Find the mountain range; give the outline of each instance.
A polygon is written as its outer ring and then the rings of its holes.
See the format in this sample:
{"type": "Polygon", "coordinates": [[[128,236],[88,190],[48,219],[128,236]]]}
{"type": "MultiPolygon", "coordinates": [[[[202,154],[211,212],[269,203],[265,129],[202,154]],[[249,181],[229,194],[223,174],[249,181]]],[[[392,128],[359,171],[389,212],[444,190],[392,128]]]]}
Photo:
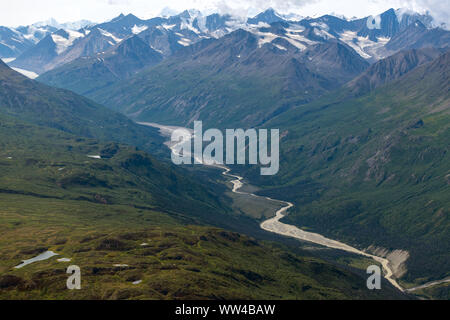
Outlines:
{"type": "MultiPolygon", "coordinates": [[[[300,21],[288,21],[274,11],[269,10],[245,22],[235,20],[230,16],[213,15],[204,17],[197,12],[186,11],[179,15],[167,18],[156,18],[144,21],[134,16],[120,16],[113,21],[90,28],[122,38],[134,28],[137,34],[129,37],[139,37],[147,44],[125,59],[130,66],[131,74],[119,75],[108,69],[102,59],[108,52],[97,54],[91,53],[67,63],[75,56],[67,53],[52,59],[48,66],[62,65],[40,76],[39,80],[50,85],[65,88],[84,95],[140,121],[154,120],[174,124],[186,125],[199,118],[225,126],[239,119],[239,124],[247,127],[261,124],[273,116],[289,109],[294,105],[307,103],[355,78],[372,63],[406,49],[417,49],[431,47],[444,50],[449,46],[448,31],[432,27],[430,16],[411,13],[402,13],[391,9],[380,15],[380,29],[368,29],[367,19],[351,20],[328,16],[313,19],[307,18],[300,21]],[[148,55],[155,55],[155,51],[162,55],[161,61],[142,63],[148,55]]],[[[30,64],[22,65],[20,57],[10,65],[25,69],[30,68],[30,64]]],[[[76,44],[66,52],[79,51],[76,44]]]]}
{"type": "MultiPolygon", "coordinates": [[[[198,11],[190,10],[171,17],[158,17],[143,21],[132,14],[119,16],[108,22],[92,25],[88,23],[77,24],[84,27],[76,30],[68,29],[69,24],[61,25],[54,23],[48,27],[57,37],[52,36],[45,38],[50,33],[42,33],[43,44],[35,46],[21,39],[22,45],[13,50],[5,46],[1,57],[17,59],[10,64],[14,67],[35,72],[39,74],[50,70],[81,57],[95,55],[104,51],[129,37],[138,34],[155,50],[168,57],[181,48],[198,42],[206,38],[220,38],[238,29],[244,29],[257,35],[264,44],[279,38],[285,39],[301,50],[310,42],[324,42],[330,39],[340,40],[350,46],[364,58],[372,62],[408,47],[420,48],[429,45],[426,41],[434,41],[434,47],[439,41],[443,47],[447,42],[448,32],[438,28],[433,28],[432,19],[429,15],[423,15],[391,9],[380,15],[380,25],[373,29],[367,26],[368,18],[349,20],[327,15],[319,18],[305,18],[299,21],[292,21],[276,12],[271,8],[255,17],[246,20],[228,15],[213,14],[205,17],[198,11]],[[285,23],[285,30],[280,35],[260,28],[275,23],[285,23]],[[411,25],[420,25],[414,36],[404,37],[411,25]],[[421,40],[419,34],[430,33],[421,40]],[[43,52],[49,53],[46,57],[42,59],[43,52]],[[54,26],[63,27],[56,31],[54,26]],[[399,49],[399,41],[404,41],[399,49]],[[397,40],[400,33],[402,40],[397,40]]],[[[5,28],[8,32],[0,32],[0,40],[6,45],[16,40],[11,33],[20,33],[19,28],[14,30],[5,28]]],[[[43,28],[40,23],[31,28],[43,28]]]]}

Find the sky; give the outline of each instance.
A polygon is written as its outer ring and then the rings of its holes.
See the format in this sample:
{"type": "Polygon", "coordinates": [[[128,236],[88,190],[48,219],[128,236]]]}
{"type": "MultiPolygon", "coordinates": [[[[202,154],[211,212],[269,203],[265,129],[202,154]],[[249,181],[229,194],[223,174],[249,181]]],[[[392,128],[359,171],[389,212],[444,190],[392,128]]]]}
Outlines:
{"type": "Polygon", "coordinates": [[[28,25],[40,21],[44,21],[54,17],[58,22],[71,22],[85,19],[94,22],[101,22],[109,20],[122,13],[126,14],[131,13],[141,18],[146,19],[160,15],[161,11],[170,12],[180,12],[186,9],[197,9],[205,13],[219,12],[243,16],[252,16],[270,7],[282,13],[294,13],[304,16],[314,16],[328,14],[342,15],[349,18],[356,17],[364,17],[381,13],[390,8],[406,8],[422,13],[428,11],[435,17],[437,24],[445,23],[450,26],[450,0],[38,0],[0,0],[1,5],[0,16],[0,25],[15,27],[21,25],[28,25]]]}

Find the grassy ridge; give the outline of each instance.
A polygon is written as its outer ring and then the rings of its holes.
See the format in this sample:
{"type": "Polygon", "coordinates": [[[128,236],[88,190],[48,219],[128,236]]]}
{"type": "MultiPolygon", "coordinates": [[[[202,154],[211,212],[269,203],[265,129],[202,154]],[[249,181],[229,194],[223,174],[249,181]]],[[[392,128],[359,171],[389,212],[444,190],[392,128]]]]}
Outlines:
{"type": "MultiPolygon", "coordinates": [[[[128,226],[109,224],[107,228],[92,220],[86,225],[81,225],[66,216],[71,225],[50,224],[44,229],[34,226],[32,222],[2,230],[2,257],[0,281],[0,298],[5,299],[197,299],[327,299],[396,298],[401,297],[387,288],[382,292],[372,293],[365,288],[363,279],[314,258],[303,258],[289,253],[283,248],[256,242],[249,238],[218,229],[189,226],[172,226],[166,221],[153,223],[141,219],[140,225],[129,222],[128,226]],[[72,258],[70,263],[80,266],[82,273],[82,290],[73,292],[65,289],[67,264],[55,260],[61,257],[72,258]],[[20,260],[33,256],[46,249],[55,250],[60,256],[17,270],[11,270],[20,260]],[[12,235],[21,241],[11,241],[12,235]],[[138,286],[132,282],[142,280],[138,286]]],[[[158,213],[152,213],[153,218],[159,218],[158,213]]],[[[144,212],[148,217],[151,212],[144,212]]]]}
{"type": "Polygon", "coordinates": [[[17,118],[25,122],[56,129],[79,136],[105,141],[114,141],[133,145],[152,152],[158,152],[163,142],[156,129],[137,125],[123,115],[112,112],[106,108],[86,98],[69,91],[50,87],[29,79],[11,69],[0,60],[0,113],[17,118]]]}

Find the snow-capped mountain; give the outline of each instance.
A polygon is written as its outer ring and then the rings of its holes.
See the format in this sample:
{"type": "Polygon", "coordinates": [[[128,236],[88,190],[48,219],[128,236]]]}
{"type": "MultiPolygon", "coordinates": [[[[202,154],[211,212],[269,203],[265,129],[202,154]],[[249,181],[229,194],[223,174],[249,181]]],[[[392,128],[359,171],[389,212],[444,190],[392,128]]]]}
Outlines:
{"type": "Polygon", "coordinates": [[[58,29],[64,29],[77,30],[91,26],[96,24],[92,22],[87,20],[81,20],[73,22],[60,23],[55,19],[53,18],[49,19],[50,20],[35,23],[31,26],[39,28],[40,27],[52,27],[58,29]]]}
{"type": "Polygon", "coordinates": [[[16,28],[15,30],[22,34],[25,38],[29,40],[33,43],[36,44],[43,39],[48,35],[58,30],[58,28],[51,26],[39,26],[31,25],[29,26],[24,26],[16,28]]]}
{"type": "MultiPolygon", "coordinates": [[[[386,57],[394,53],[396,51],[388,48],[389,42],[411,25],[418,23],[422,24],[427,29],[432,29],[432,17],[402,10],[397,10],[391,9],[379,15],[355,20],[348,20],[332,16],[325,16],[314,19],[305,19],[299,23],[305,26],[314,27],[313,33],[320,37],[333,38],[340,40],[350,46],[359,54],[366,59],[372,62],[386,57]]],[[[405,42],[409,42],[413,40],[406,37],[405,42]]]]}
{"type": "Polygon", "coordinates": [[[262,22],[262,23],[266,23],[271,24],[275,22],[285,21],[285,18],[278,14],[274,9],[270,8],[265,11],[259,14],[253,18],[248,19],[247,23],[257,25],[262,22]]]}
{"type": "MultiPolygon", "coordinates": [[[[433,32],[433,46],[448,47],[448,31],[441,29],[433,29],[433,20],[431,16],[408,11],[391,9],[377,16],[350,20],[329,15],[316,18],[307,18],[297,21],[272,9],[268,9],[252,18],[246,19],[229,15],[212,14],[206,16],[196,10],[187,10],[171,17],[156,17],[145,21],[131,14],[118,16],[110,21],[93,26],[89,25],[77,31],[67,28],[54,29],[50,38],[45,37],[36,45],[30,48],[13,62],[13,66],[41,73],[62,65],[83,56],[90,56],[104,52],[127,38],[137,35],[154,50],[168,57],[184,47],[190,46],[205,39],[218,39],[240,28],[256,35],[260,46],[271,42],[281,50],[285,50],[288,45],[300,51],[306,50],[309,46],[332,41],[338,41],[344,43],[369,62],[374,62],[407,47],[419,48],[430,44],[419,37],[425,32],[433,32]],[[420,24],[416,34],[413,28],[420,24]],[[398,39],[401,33],[402,39],[398,39]]],[[[54,28],[50,27],[41,27],[37,24],[27,29],[31,41],[30,28],[54,28]]],[[[58,25],[55,19],[41,24],[58,25]]]]}
{"type": "Polygon", "coordinates": [[[132,77],[136,72],[159,63],[163,60],[163,56],[159,53],[151,48],[138,36],[133,36],[123,41],[105,52],[89,57],[81,57],[60,67],[50,71],[41,76],[40,81],[55,86],[59,85],[60,78],[63,74],[65,79],[70,79],[70,85],[78,93],[86,93],[106,86],[117,81],[132,77]]]}
{"type": "Polygon", "coordinates": [[[15,58],[28,49],[32,47],[48,35],[58,30],[53,27],[49,26],[28,26],[24,27],[12,28],[4,27],[0,26],[0,58],[15,58]]]}
{"type": "Polygon", "coordinates": [[[21,33],[16,31],[16,30],[5,27],[0,27],[0,58],[12,58],[16,56],[27,48],[33,45],[31,41],[25,38],[21,33]]]}
{"type": "Polygon", "coordinates": [[[51,64],[53,60],[63,53],[79,39],[85,37],[86,33],[70,30],[60,29],[55,32],[48,35],[34,46],[23,52],[17,59],[10,63],[11,66],[22,69],[32,71],[38,74],[47,70],[49,64],[51,64]]]}
{"type": "Polygon", "coordinates": [[[0,25],[0,58],[15,58],[17,57],[28,49],[32,47],[49,35],[56,32],[61,29],[68,30],[78,30],[92,25],[91,21],[84,20],[73,22],[60,24],[54,19],[50,19],[42,22],[38,22],[28,26],[21,26],[16,28],[2,27],[0,25]]]}
{"type": "Polygon", "coordinates": [[[91,56],[105,51],[124,40],[99,27],[89,29],[81,29],[77,31],[65,29],[60,29],[56,32],[46,37],[35,46],[27,50],[14,61],[10,63],[11,66],[35,72],[40,74],[62,65],[83,56],[91,56]]]}

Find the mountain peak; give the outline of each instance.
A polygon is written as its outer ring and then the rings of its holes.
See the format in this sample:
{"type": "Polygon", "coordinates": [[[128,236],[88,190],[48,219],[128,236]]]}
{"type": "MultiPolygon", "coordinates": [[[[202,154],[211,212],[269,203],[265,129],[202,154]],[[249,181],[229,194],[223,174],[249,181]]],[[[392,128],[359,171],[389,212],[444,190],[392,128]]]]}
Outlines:
{"type": "Polygon", "coordinates": [[[125,16],[122,12],[120,15],[112,19],[110,22],[115,22],[120,20],[124,18],[125,16]]]}
{"type": "Polygon", "coordinates": [[[248,23],[253,24],[257,24],[261,22],[271,24],[275,22],[284,21],[284,20],[273,8],[269,8],[263,12],[260,13],[256,16],[254,18],[248,19],[248,23]]]}
{"type": "Polygon", "coordinates": [[[191,18],[191,16],[189,10],[184,10],[184,11],[177,15],[177,17],[184,18],[189,19],[187,18],[191,18]]]}
{"type": "Polygon", "coordinates": [[[177,17],[185,19],[194,19],[202,16],[203,15],[202,12],[196,9],[187,9],[189,10],[185,10],[174,17],[177,17]]]}
{"type": "Polygon", "coordinates": [[[45,21],[42,21],[32,24],[32,26],[37,27],[51,26],[52,27],[58,28],[60,25],[56,19],[52,18],[49,19],[45,21]]]}
{"type": "Polygon", "coordinates": [[[270,7],[263,12],[264,13],[276,14],[275,8],[274,10],[272,7],[270,7]]]}
{"type": "Polygon", "coordinates": [[[122,14],[110,22],[119,22],[119,21],[123,23],[132,23],[141,21],[141,19],[140,19],[134,15],[130,13],[126,15],[122,14]]]}
{"type": "Polygon", "coordinates": [[[391,8],[382,13],[382,15],[384,15],[389,16],[387,15],[393,16],[397,16],[396,11],[395,9],[391,8]]]}
{"type": "Polygon", "coordinates": [[[138,17],[130,13],[130,14],[127,15],[123,18],[130,19],[135,19],[133,20],[137,19],[140,20],[138,17]]]}
{"type": "Polygon", "coordinates": [[[53,34],[58,35],[62,37],[67,39],[69,38],[69,34],[68,33],[65,29],[62,28],[58,30],[53,34]]]}
{"type": "Polygon", "coordinates": [[[108,22],[117,22],[122,20],[131,21],[138,21],[142,20],[140,19],[134,15],[130,13],[126,15],[122,13],[120,15],[114,18],[110,21],[108,22]]]}
{"type": "Polygon", "coordinates": [[[159,16],[163,18],[167,18],[171,17],[176,16],[179,12],[169,7],[166,7],[162,9],[159,15],[159,16]]]}
{"type": "Polygon", "coordinates": [[[281,18],[281,17],[276,11],[276,10],[271,7],[269,7],[269,8],[257,15],[258,16],[267,16],[281,18]]]}

